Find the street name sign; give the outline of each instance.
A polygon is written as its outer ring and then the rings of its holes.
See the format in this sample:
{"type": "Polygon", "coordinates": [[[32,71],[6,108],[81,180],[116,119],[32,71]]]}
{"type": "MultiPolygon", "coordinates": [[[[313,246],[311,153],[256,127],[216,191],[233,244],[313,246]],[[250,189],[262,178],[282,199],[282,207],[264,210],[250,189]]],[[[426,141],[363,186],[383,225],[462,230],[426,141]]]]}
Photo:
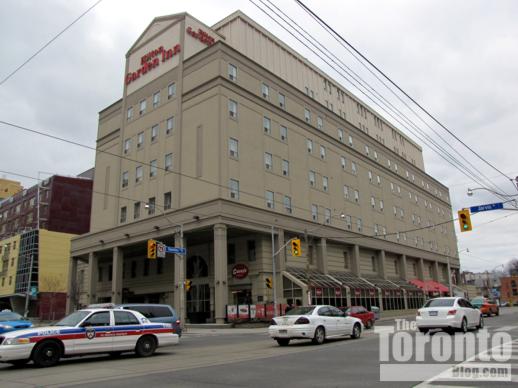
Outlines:
{"type": "Polygon", "coordinates": [[[186,248],[183,248],[166,246],[166,252],[171,254],[175,254],[184,255],[186,254],[186,248]]]}
{"type": "Polygon", "coordinates": [[[503,209],[503,203],[501,202],[499,203],[488,204],[471,207],[470,206],[470,211],[471,213],[475,213],[479,212],[495,210],[499,209],[503,209]]]}

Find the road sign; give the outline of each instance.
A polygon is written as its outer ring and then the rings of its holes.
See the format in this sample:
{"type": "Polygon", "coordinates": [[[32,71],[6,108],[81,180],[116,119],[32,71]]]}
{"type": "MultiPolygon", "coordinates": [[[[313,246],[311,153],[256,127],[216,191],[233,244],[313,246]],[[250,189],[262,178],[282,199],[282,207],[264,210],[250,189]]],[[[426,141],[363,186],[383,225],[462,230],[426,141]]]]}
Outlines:
{"type": "Polygon", "coordinates": [[[471,213],[474,213],[486,211],[501,209],[503,209],[503,203],[501,202],[499,203],[488,204],[471,207],[470,208],[471,213]]]}
{"type": "Polygon", "coordinates": [[[165,258],[166,256],[166,245],[160,242],[157,242],[157,252],[156,254],[157,258],[165,258]]]}
{"type": "Polygon", "coordinates": [[[174,254],[185,255],[186,253],[186,248],[174,247],[166,246],[166,253],[174,254]]]}

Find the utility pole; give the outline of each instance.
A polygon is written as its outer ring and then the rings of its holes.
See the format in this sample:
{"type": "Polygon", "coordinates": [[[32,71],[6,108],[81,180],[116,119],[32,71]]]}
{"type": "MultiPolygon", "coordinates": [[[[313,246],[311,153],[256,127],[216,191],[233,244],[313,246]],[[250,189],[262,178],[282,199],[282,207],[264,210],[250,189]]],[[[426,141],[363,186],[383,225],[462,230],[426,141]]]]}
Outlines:
{"type": "Polygon", "coordinates": [[[275,247],[274,227],[272,224],[271,228],[271,232],[272,254],[272,274],[273,292],[274,314],[274,316],[277,316],[277,292],[276,288],[277,288],[276,274],[275,247]]]}

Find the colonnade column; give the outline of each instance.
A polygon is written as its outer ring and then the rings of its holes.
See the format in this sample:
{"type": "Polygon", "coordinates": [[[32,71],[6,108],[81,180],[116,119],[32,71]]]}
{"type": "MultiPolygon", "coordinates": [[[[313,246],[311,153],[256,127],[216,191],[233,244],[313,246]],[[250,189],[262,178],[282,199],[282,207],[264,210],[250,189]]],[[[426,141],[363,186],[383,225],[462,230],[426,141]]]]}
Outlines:
{"type": "Polygon", "coordinates": [[[220,324],[224,323],[226,316],[226,306],[228,302],[228,288],[227,279],[228,281],[227,268],[228,263],[227,254],[227,227],[223,224],[216,224],[213,229],[214,233],[214,264],[215,296],[214,300],[215,304],[215,317],[216,323],[220,324]]]}
{"type": "Polygon", "coordinates": [[[97,302],[97,298],[96,294],[98,279],[98,258],[94,252],[90,252],[88,255],[88,261],[87,276],[88,280],[86,292],[87,292],[87,300],[88,304],[92,304],[97,302]]]}
{"type": "Polygon", "coordinates": [[[78,258],[72,256],[70,259],[68,277],[67,295],[66,306],[66,313],[69,314],[77,308],[78,298],[77,275],[78,258]]]}
{"type": "Polygon", "coordinates": [[[112,255],[112,282],[111,303],[118,304],[122,303],[123,274],[123,262],[124,258],[122,248],[118,247],[114,247],[112,255]]]}

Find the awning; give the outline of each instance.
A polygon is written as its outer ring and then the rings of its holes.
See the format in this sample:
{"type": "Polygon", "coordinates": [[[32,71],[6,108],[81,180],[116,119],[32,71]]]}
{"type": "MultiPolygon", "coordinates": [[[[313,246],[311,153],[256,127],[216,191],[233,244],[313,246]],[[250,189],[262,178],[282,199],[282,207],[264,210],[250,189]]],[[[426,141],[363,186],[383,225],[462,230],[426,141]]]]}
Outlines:
{"type": "Polygon", "coordinates": [[[432,280],[428,280],[424,281],[417,279],[413,279],[409,281],[412,285],[413,284],[421,289],[426,292],[430,292],[449,293],[449,288],[442,284],[438,282],[432,280]]]}
{"type": "Polygon", "coordinates": [[[422,289],[413,284],[410,283],[402,279],[391,279],[390,278],[391,282],[395,283],[400,287],[406,291],[409,292],[417,292],[422,293],[422,289]]]}
{"type": "Polygon", "coordinates": [[[286,272],[293,276],[299,280],[303,283],[311,287],[320,288],[341,288],[341,284],[331,277],[321,272],[314,270],[307,271],[303,269],[299,268],[289,267],[291,268],[286,268],[286,272]]]}
{"type": "Polygon", "coordinates": [[[351,289],[367,289],[369,290],[374,289],[373,284],[360,277],[357,276],[351,273],[345,272],[330,272],[329,275],[344,285],[349,287],[351,289]]]}
{"type": "Polygon", "coordinates": [[[429,284],[431,285],[429,286],[434,286],[436,291],[443,293],[449,293],[449,288],[446,286],[438,282],[431,280],[426,282],[429,284]]]}
{"type": "Polygon", "coordinates": [[[394,283],[388,280],[372,276],[365,276],[365,279],[369,282],[373,284],[377,287],[383,290],[392,291],[401,291],[400,287],[394,283]]]}

